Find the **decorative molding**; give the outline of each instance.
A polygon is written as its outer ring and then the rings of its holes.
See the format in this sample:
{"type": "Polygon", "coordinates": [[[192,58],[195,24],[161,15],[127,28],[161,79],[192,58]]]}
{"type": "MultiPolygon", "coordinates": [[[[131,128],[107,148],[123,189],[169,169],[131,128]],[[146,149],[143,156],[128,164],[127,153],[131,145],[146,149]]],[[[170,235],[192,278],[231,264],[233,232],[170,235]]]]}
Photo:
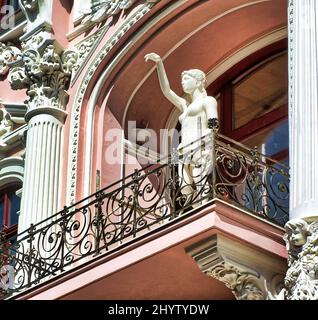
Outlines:
{"type": "Polygon", "coordinates": [[[266,293],[261,290],[258,285],[259,279],[252,274],[241,269],[228,264],[223,262],[205,272],[207,276],[210,276],[224,283],[233,293],[237,300],[265,300],[266,293]]]}
{"type": "Polygon", "coordinates": [[[285,227],[286,231],[285,239],[288,252],[288,268],[285,279],[285,289],[283,289],[281,296],[288,300],[318,300],[318,217],[302,219],[298,218],[294,219],[288,222],[285,227]]]}
{"type": "Polygon", "coordinates": [[[236,241],[219,235],[214,235],[197,243],[186,249],[187,253],[193,258],[202,272],[207,275],[222,282],[231,290],[236,299],[241,300],[263,300],[268,299],[268,296],[276,296],[282,286],[283,276],[286,268],[284,261],[269,254],[261,253],[257,250],[254,250],[246,245],[240,244],[236,241]]]}
{"type": "Polygon", "coordinates": [[[25,138],[25,134],[27,130],[27,124],[23,125],[11,132],[2,137],[0,141],[0,159],[5,158],[5,154],[9,151],[17,147],[18,146],[22,146],[24,149],[25,138]]]}
{"type": "MultiPolygon", "coordinates": [[[[87,26],[87,25],[91,26],[95,24],[103,21],[109,18],[117,15],[121,12],[130,8],[133,4],[137,2],[137,0],[91,0],[91,6],[89,12],[85,13],[81,21],[81,24],[87,26]]],[[[155,3],[161,0],[144,0],[144,2],[149,3],[155,3]]]]}
{"type": "Polygon", "coordinates": [[[289,56],[288,60],[289,72],[288,71],[289,77],[289,119],[291,119],[291,114],[293,110],[293,92],[294,88],[293,84],[294,62],[294,13],[294,0],[289,0],[288,9],[288,38],[289,56]]]}
{"type": "Polygon", "coordinates": [[[2,160],[0,160],[0,187],[9,183],[19,181],[23,182],[24,170],[24,161],[22,158],[18,157],[9,157],[2,160]]]}
{"type": "Polygon", "coordinates": [[[155,4],[149,2],[141,7],[135,14],[122,25],[119,29],[106,43],[94,60],[94,62],[87,71],[80,85],[75,98],[74,106],[72,110],[72,114],[70,135],[70,157],[69,164],[68,193],[68,197],[67,197],[69,204],[75,203],[76,193],[77,162],[80,122],[80,116],[81,108],[88,84],[100,64],[110,51],[127,32],[144,16],[148,13],[155,4]]]}
{"type": "Polygon", "coordinates": [[[78,54],[78,58],[77,63],[78,64],[74,65],[71,85],[73,85],[76,80],[95,50],[100,42],[100,40],[105,34],[109,28],[109,26],[105,26],[96,33],[91,36],[87,38],[83,41],[79,43],[75,46],[76,51],[78,54]]]}

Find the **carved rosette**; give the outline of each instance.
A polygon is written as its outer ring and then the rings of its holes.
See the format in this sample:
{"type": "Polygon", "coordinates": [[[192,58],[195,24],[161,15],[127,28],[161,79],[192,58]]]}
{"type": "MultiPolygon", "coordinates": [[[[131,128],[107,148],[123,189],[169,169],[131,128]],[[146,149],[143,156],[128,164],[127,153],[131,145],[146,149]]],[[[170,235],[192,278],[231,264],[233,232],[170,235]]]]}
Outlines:
{"type": "Polygon", "coordinates": [[[235,267],[223,262],[206,271],[206,275],[210,276],[224,283],[233,293],[237,300],[264,300],[265,298],[263,291],[259,288],[258,283],[259,279],[254,275],[235,267]]]}
{"type": "Polygon", "coordinates": [[[285,225],[286,231],[285,240],[287,245],[288,255],[288,264],[289,268],[286,274],[285,281],[285,288],[284,297],[288,300],[318,300],[318,219],[308,218],[307,220],[298,218],[290,221],[285,225]]]}
{"type": "Polygon", "coordinates": [[[14,90],[23,89],[27,89],[27,93],[29,97],[28,106],[28,111],[43,106],[64,109],[68,100],[68,96],[65,90],[67,89],[70,81],[72,67],[77,63],[77,53],[70,51],[58,52],[55,46],[51,43],[41,50],[32,48],[24,50],[18,54],[19,58],[13,63],[11,63],[8,78],[11,85],[14,90]]]}

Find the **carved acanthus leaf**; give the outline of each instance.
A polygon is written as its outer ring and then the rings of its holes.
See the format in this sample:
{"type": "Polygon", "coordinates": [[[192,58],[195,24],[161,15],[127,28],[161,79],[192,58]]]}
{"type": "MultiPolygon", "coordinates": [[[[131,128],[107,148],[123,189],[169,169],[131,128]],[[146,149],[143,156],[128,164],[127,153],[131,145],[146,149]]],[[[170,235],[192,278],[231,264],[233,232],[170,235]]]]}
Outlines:
{"type": "Polygon", "coordinates": [[[77,53],[69,50],[61,53],[57,50],[55,46],[51,43],[41,50],[31,48],[23,50],[18,60],[14,63],[10,65],[8,79],[11,84],[12,88],[16,90],[25,88],[29,97],[28,106],[29,111],[39,106],[62,108],[66,105],[68,96],[65,91],[69,84],[73,66],[77,63],[77,53]]]}
{"type": "Polygon", "coordinates": [[[206,274],[224,283],[233,293],[238,300],[263,300],[266,298],[263,292],[257,284],[258,280],[256,276],[249,273],[226,263],[223,262],[206,271],[206,274]]]}
{"type": "Polygon", "coordinates": [[[0,42],[0,74],[3,75],[7,74],[9,70],[9,64],[21,58],[21,51],[17,48],[13,46],[9,45],[5,45],[5,44],[0,42]]]}
{"type": "Polygon", "coordinates": [[[92,52],[92,51],[102,34],[104,34],[105,31],[106,30],[102,29],[97,32],[91,36],[87,38],[82,42],[81,42],[75,46],[78,54],[78,59],[77,63],[74,67],[73,71],[76,73],[80,67],[81,66],[83,65],[92,52]]]}

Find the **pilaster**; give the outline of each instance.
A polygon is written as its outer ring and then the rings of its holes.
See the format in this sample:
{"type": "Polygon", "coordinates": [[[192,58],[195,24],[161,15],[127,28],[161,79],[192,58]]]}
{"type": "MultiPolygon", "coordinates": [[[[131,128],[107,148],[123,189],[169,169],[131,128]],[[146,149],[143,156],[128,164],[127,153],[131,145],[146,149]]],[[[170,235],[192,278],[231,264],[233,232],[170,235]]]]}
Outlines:
{"type": "Polygon", "coordinates": [[[289,19],[289,114],[290,140],[289,144],[290,152],[291,181],[290,190],[290,220],[286,225],[286,234],[285,238],[288,252],[288,269],[285,280],[285,288],[282,292],[282,298],[290,300],[318,300],[318,294],[318,208],[318,151],[317,147],[318,141],[318,75],[317,71],[318,63],[318,27],[317,23],[318,9],[317,0],[290,0],[288,9],[289,19]]]}

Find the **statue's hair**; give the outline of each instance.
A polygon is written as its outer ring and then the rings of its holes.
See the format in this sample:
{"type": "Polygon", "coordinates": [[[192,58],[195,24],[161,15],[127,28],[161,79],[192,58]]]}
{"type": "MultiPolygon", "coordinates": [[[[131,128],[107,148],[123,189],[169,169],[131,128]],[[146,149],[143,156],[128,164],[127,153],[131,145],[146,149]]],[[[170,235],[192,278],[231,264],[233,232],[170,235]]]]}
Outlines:
{"type": "Polygon", "coordinates": [[[189,70],[183,71],[181,76],[188,75],[203,83],[204,86],[206,82],[206,76],[204,72],[198,69],[191,69],[189,70]]]}
{"type": "Polygon", "coordinates": [[[182,76],[187,75],[194,78],[199,82],[200,82],[201,86],[201,90],[205,91],[206,80],[206,76],[204,72],[198,69],[191,69],[182,72],[181,77],[184,77],[182,76]]]}
{"type": "Polygon", "coordinates": [[[297,228],[299,228],[303,233],[308,234],[310,233],[308,229],[308,225],[307,222],[302,219],[298,218],[287,222],[285,226],[285,228],[287,232],[287,234],[289,230],[291,232],[297,228]]]}

